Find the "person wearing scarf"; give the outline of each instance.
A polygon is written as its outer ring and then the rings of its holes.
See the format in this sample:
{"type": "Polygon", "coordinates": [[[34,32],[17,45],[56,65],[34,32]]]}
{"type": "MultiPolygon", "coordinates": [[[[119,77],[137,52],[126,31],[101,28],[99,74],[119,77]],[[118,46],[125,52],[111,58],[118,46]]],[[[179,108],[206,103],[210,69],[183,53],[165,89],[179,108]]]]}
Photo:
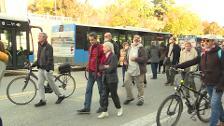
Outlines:
{"type": "Polygon", "coordinates": [[[100,67],[99,68],[101,72],[102,70],[102,78],[103,86],[105,93],[102,98],[103,104],[103,112],[97,117],[100,118],[104,118],[109,116],[109,114],[107,110],[108,106],[108,99],[109,93],[111,93],[111,97],[114,103],[114,104],[118,111],[117,116],[121,116],[123,114],[123,110],[120,104],[120,101],[117,93],[118,83],[117,67],[118,61],[117,57],[114,52],[114,48],[112,43],[110,42],[105,42],[103,45],[103,50],[105,54],[106,55],[102,58],[100,67]]]}

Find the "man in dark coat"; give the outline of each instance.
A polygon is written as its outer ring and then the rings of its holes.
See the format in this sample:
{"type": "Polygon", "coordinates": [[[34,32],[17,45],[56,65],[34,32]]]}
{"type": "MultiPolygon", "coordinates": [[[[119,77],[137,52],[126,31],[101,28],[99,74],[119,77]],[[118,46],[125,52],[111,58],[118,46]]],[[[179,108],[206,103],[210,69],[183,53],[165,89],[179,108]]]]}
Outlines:
{"type": "Polygon", "coordinates": [[[169,40],[169,44],[168,44],[166,57],[168,60],[166,62],[166,69],[167,83],[166,81],[165,85],[171,84],[169,85],[173,85],[174,81],[175,74],[174,72],[169,70],[170,66],[171,66],[175,65],[179,63],[180,53],[181,49],[179,45],[177,44],[176,43],[176,39],[175,37],[171,37],[169,40]]]}
{"type": "Polygon", "coordinates": [[[183,69],[196,64],[200,64],[200,66],[202,73],[202,80],[206,86],[207,88],[208,93],[211,98],[211,111],[210,126],[223,126],[224,124],[224,113],[221,100],[223,94],[224,88],[224,53],[221,49],[221,48],[216,45],[214,39],[210,39],[210,40],[205,41],[205,48],[201,55],[194,59],[175,66],[175,68],[183,68],[183,69]],[[217,125],[217,124],[220,119],[220,124],[217,125]]]}

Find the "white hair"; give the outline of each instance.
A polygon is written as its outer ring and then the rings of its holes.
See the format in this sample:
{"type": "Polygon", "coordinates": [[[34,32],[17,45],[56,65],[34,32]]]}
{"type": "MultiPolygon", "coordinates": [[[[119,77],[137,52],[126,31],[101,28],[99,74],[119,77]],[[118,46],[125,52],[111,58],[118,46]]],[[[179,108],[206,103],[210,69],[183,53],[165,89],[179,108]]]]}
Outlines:
{"type": "Polygon", "coordinates": [[[106,42],[102,45],[109,47],[112,52],[113,54],[114,52],[114,47],[112,43],[110,42],[106,42]]]}

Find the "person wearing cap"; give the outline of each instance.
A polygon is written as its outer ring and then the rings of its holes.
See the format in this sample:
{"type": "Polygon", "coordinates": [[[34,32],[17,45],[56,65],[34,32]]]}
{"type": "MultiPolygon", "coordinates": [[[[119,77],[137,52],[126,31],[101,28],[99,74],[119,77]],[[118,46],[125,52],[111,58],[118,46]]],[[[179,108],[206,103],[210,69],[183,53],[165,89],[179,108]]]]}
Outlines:
{"type": "Polygon", "coordinates": [[[189,67],[193,65],[199,64],[202,72],[202,76],[201,78],[204,84],[206,85],[208,93],[211,98],[211,111],[210,126],[224,126],[224,113],[221,100],[223,94],[224,88],[224,53],[222,50],[221,55],[222,53],[221,57],[217,56],[220,49],[220,47],[216,44],[214,39],[208,39],[208,41],[205,41],[204,44],[205,48],[201,56],[199,56],[191,60],[174,66],[176,68],[181,68],[183,69],[189,67]],[[220,121],[219,125],[218,123],[219,119],[220,121]]]}
{"type": "Polygon", "coordinates": [[[114,52],[114,47],[112,43],[110,42],[105,42],[103,45],[103,50],[105,55],[101,62],[99,69],[104,72],[102,72],[102,77],[103,87],[106,93],[105,94],[102,98],[103,104],[103,112],[97,117],[100,118],[104,118],[109,116],[109,114],[107,110],[108,106],[108,101],[109,93],[111,93],[111,97],[114,103],[114,104],[118,111],[117,116],[121,116],[123,114],[123,110],[120,104],[120,101],[117,93],[118,85],[118,80],[117,67],[118,61],[117,57],[114,52]]]}

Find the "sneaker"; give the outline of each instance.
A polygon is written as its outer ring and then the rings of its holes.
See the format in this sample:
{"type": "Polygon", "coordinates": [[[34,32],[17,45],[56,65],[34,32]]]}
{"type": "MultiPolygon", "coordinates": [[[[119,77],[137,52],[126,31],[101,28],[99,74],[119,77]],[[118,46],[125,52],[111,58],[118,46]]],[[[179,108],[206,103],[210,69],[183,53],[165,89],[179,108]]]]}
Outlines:
{"type": "Polygon", "coordinates": [[[144,103],[144,101],[140,100],[139,100],[136,105],[138,106],[142,106],[144,103]]]}
{"type": "Polygon", "coordinates": [[[57,102],[56,100],[55,104],[60,104],[65,98],[65,96],[59,96],[57,102]]]}
{"type": "Polygon", "coordinates": [[[101,107],[97,109],[99,110],[96,111],[96,113],[100,113],[104,111],[103,110],[101,107]]]}
{"type": "Polygon", "coordinates": [[[86,108],[78,110],[76,111],[80,114],[90,114],[90,110],[88,109],[84,109],[86,108]]]}
{"type": "Polygon", "coordinates": [[[39,103],[35,104],[35,107],[39,107],[47,105],[46,104],[46,102],[42,100],[40,100],[39,103]]]}
{"type": "Polygon", "coordinates": [[[102,112],[98,117],[98,119],[102,119],[108,117],[109,117],[109,113],[107,112],[102,112]]]}
{"type": "Polygon", "coordinates": [[[123,114],[123,108],[117,109],[118,111],[117,116],[122,116],[123,114]]]}
{"type": "Polygon", "coordinates": [[[124,105],[126,105],[130,103],[130,102],[134,100],[134,97],[133,99],[127,100],[124,101],[124,105]]]}

